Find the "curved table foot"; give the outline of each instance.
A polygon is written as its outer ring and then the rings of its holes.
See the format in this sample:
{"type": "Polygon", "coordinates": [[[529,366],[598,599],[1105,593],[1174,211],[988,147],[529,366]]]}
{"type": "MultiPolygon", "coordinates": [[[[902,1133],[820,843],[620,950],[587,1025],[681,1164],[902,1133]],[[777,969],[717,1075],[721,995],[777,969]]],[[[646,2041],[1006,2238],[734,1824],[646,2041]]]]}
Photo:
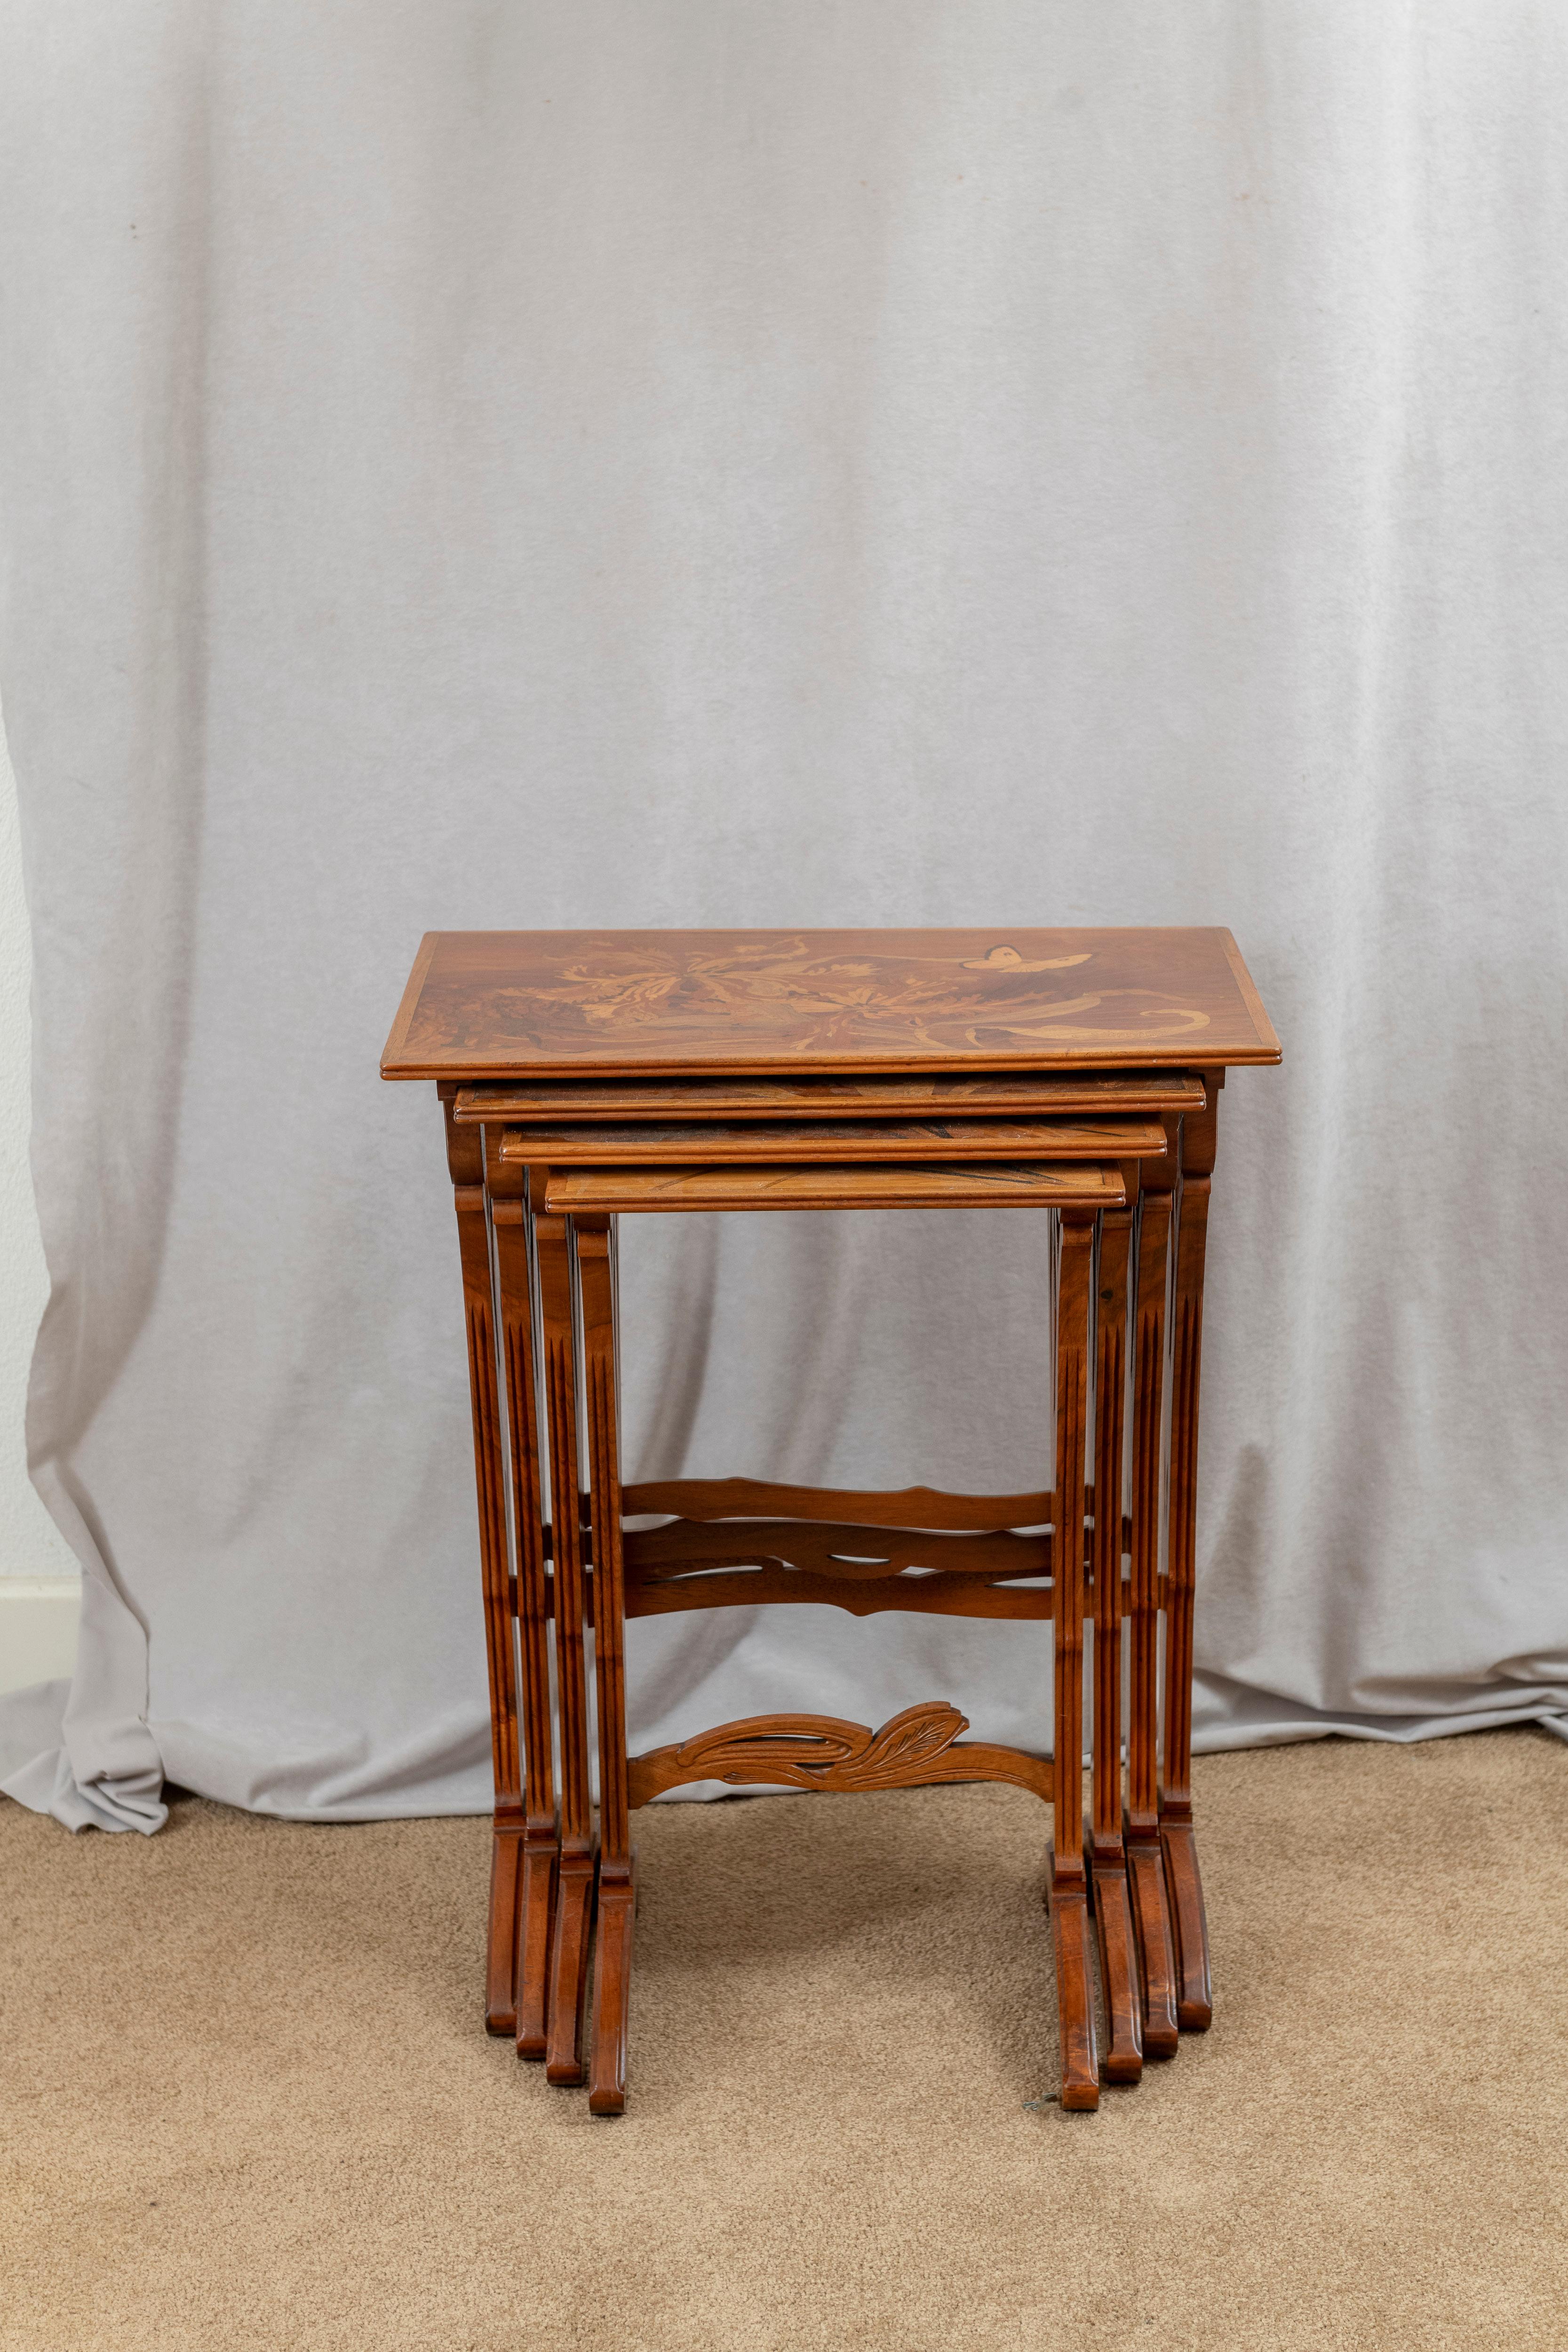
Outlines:
{"type": "Polygon", "coordinates": [[[522,1843],[518,1941],[516,2034],[519,2057],[542,2061],[547,2053],[550,1980],[558,1850],[553,1833],[537,1842],[526,1836],[522,1843]]]}
{"type": "Polygon", "coordinates": [[[1068,2111],[1091,2111],[1099,2105],[1100,2083],[1093,2002],[1088,1900],[1082,1877],[1052,1882],[1049,1899],[1055,1956],[1061,2051],[1061,2105],[1068,2111]]]}
{"type": "Polygon", "coordinates": [[[1179,2039],[1174,1952],[1167,1903],[1163,1861],[1159,1843],[1129,1838],[1126,1845],[1127,1869],[1133,1927],[1142,1993],[1144,2055],[1149,2058],[1167,2059],[1175,2055],[1179,2039]]]}
{"type": "Polygon", "coordinates": [[[486,2031],[495,2036],[510,2036],[516,2028],[515,1993],[519,1925],[521,1830],[498,1828],[493,1832],[487,1938],[486,1997],[486,2031]]]}
{"type": "Polygon", "coordinates": [[[595,1854],[563,1853],[560,1859],[552,1960],[545,2067],[548,2083],[570,2087],[583,2082],[582,2033],[593,1929],[596,1872],[595,1854]]]}
{"type": "Polygon", "coordinates": [[[1119,1854],[1092,1860],[1090,1876],[1109,2042],[1101,2070],[1107,2082],[1135,2084],[1142,2072],[1142,2021],[1136,1952],[1125,1867],[1119,1854]]]}
{"type": "Polygon", "coordinates": [[[1175,1962],[1177,2021],[1182,2031],[1205,2032],[1212,2022],[1213,2000],[1205,1914],[1193,1824],[1189,1819],[1163,1817],[1161,1833],[1170,1893],[1175,1962]]]}
{"type": "Polygon", "coordinates": [[[636,1890],[634,1877],[607,1878],[600,1874],[593,2031],[589,2076],[589,2108],[595,2116],[617,2116],[624,2112],[626,2100],[627,2039],[636,1890]]]}

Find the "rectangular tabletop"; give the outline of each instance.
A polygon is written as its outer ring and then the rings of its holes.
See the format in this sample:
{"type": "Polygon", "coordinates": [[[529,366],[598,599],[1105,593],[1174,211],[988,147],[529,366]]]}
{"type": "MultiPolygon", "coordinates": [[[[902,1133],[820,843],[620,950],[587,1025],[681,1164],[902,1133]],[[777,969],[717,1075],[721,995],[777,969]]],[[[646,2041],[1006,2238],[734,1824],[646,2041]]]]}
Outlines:
{"type": "Polygon", "coordinates": [[[605,1121],[731,1121],[831,1117],[952,1119],[1000,1116],[1047,1117],[1068,1113],[1101,1115],[1202,1112],[1207,1097],[1202,1080],[1185,1070],[1123,1070],[1113,1075],[1072,1071],[780,1077],[543,1080],[462,1087],[454,1098],[454,1118],[460,1125],[605,1121]]]}
{"type": "Polygon", "coordinates": [[[786,1075],[878,1070],[1205,1066],[1278,1062],[1280,1049],[1231,935],[1226,929],[1033,929],[1001,926],[985,929],[496,932],[430,932],[422,943],[382,1061],[383,1076],[470,1081],[643,1074],[786,1075]]]}
{"type": "Polygon", "coordinates": [[[706,1210],[731,1211],[1025,1207],[1106,1209],[1125,1206],[1126,1195],[1120,1171],[1113,1165],[984,1164],[879,1165],[578,1168],[550,1171],[544,1201],[549,1214],[628,1213],[706,1210]]]}
{"type": "Polygon", "coordinates": [[[758,1161],[785,1162],[1050,1160],[1158,1158],[1166,1151],[1166,1132],[1161,1122],[1136,1119],[1063,1120],[964,1119],[952,1122],[835,1121],[605,1125],[506,1129],[500,1151],[503,1161],[552,1166],[706,1165],[758,1161]]]}

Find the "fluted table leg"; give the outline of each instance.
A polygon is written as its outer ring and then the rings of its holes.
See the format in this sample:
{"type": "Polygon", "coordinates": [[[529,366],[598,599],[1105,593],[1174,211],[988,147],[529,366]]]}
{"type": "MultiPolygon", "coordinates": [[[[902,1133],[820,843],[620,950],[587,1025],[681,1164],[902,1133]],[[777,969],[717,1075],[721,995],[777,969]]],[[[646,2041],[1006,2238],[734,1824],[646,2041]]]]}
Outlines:
{"type": "Polygon", "coordinates": [[[595,2115],[619,2115],[626,2105],[626,2056],[635,1899],[626,1750],[625,1607],[617,1428],[618,1384],[616,1350],[615,1234],[611,1218],[582,1216],[574,1221],[580,1273],[594,1557],[595,1628],[600,1802],[599,1904],[589,2079],[589,2105],[595,2115]]]}
{"type": "Polygon", "coordinates": [[[458,1126],[453,1118],[452,1088],[442,1087],[448,1164],[454,1189],[464,1287],[492,1744],[494,1801],[486,1971],[486,2025],[490,2033],[510,2034],[515,2031],[518,1908],[524,1816],[518,1723],[516,1656],[510,1594],[491,1262],[484,1184],[482,1130],[458,1126]]]}
{"type": "Polygon", "coordinates": [[[1121,1586],[1128,1275],[1131,1213],[1130,1209],[1101,1213],[1095,1279],[1095,1499],[1093,1543],[1093,1731],[1092,1805],[1089,1843],[1090,1880],[1108,2031],[1104,2074],[1113,2083],[1137,2082],[1142,2067],[1142,2003],[1123,1845],[1121,1780],[1122,1666],[1121,1586]]]}
{"type": "Polygon", "coordinates": [[[1212,1989],[1205,1914],[1192,1814],[1191,1759],[1197,1454],[1204,1276],[1210,1182],[1215,1155],[1217,1096],[1224,1072],[1208,1072],[1206,1110],[1182,1120],[1182,1174],[1178,1203],[1173,1344],[1164,1746],[1160,1821],[1174,1932],[1178,2022],[1184,2031],[1205,2031],[1212,2020],[1212,1989]]]}
{"type": "Polygon", "coordinates": [[[1178,2048],[1175,1963],[1160,1832],[1158,1766],[1160,1587],[1163,1390],[1171,1231],[1180,1132],[1174,1119],[1168,1123],[1168,1156],[1142,1164],[1133,1333],[1133,1481],[1131,1576],[1130,1596],[1130,1689],[1128,1798],[1125,1833],[1128,1876],[1143,2000],[1143,2045],[1146,2057],[1169,2058],[1178,2048]]]}
{"type": "Polygon", "coordinates": [[[1086,1410],[1089,1386],[1090,1279],[1094,1234],[1093,1212],[1062,1211],[1058,1300],[1057,1444],[1053,1544],[1054,1622],[1054,1841],[1050,1895],[1061,2049],[1062,2107],[1085,2111],[1099,2105],[1100,2087],[1083,1844],[1082,1701],[1086,1410]]]}
{"type": "Polygon", "coordinates": [[[500,1156],[500,1129],[486,1128],[486,1171],[498,1271],[516,1562],[516,1606],[520,1648],[524,1812],[518,1928],[516,2040],[520,2056],[542,2060],[547,2046],[549,1970],[559,1849],[559,1826],[555,1800],[549,1655],[550,1591],[543,1537],[527,1169],[500,1156]]]}
{"type": "Polygon", "coordinates": [[[555,1645],[561,1751],[561,1845],[550,1986],[545,2075],[552,2084],[573,2084],[583,2079],[582,2030],[592,1938],[596,1870],[589,1774],[589,1730],[584,1634],[586,1591],[582,1541],[572,1252],[569,1220],[537,1213],[534,1221],[541,1296],[551,1479],[555,1645]]]}

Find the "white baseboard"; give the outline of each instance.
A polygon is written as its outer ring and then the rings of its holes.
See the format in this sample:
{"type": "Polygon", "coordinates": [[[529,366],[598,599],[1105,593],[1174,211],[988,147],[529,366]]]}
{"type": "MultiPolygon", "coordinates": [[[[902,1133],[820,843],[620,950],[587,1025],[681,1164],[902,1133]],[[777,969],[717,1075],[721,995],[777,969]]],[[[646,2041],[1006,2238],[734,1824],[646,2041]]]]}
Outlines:
{"type": "Polygon", "coordinates": [[[24,1687],[34,1683],[69,1677],[74,1668],[80,1601],[79,1577],[69,1575],[52,1576],[0,1576],[0,1692],[24,1687]]]}

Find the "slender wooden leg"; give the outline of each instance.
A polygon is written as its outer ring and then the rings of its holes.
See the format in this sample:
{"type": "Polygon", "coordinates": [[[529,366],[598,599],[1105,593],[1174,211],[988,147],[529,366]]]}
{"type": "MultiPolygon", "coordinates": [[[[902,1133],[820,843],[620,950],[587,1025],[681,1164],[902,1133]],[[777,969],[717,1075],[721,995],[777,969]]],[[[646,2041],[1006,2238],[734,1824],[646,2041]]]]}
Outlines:
{"type": "Polygon", "coordinates": [[[1179,1134],[1171,1122],[1167,1161],[1143,1164],[1140,1203],[1134,1334],[1132,1565],[1130,1613],[1130,1696],[1128,1806],[1125,1834],[1129,1882],[1143,1998],[1143,2046],[1146,2056],[1169,2059],[1178,2049],[1175,1962],[1159,1827],[1158,1750],[1159,1573],[1164,1361],[1169,1245],[1179,1134]]]}
{"type": "Polygon", "coordinates": [[[1096,1381],[1095,1399],[1094,1628],[1093,1779],[1089,1849],[1091,1886],[1109,2036],[1103,2073],[1111,2083],[1136,2083],[1142,2069],[1142,2005],[1123,1846],[1121,1779],[1121,1593],[1128,1271],[1132,1212],[1124,1210],[1101,1214],[1095,1289],[1096,1381]]]}
{"type": "Polygon", "coordinates": [[[524,1810],[517,1950],[516,2039],[519,2056],[541,2060],[546,2053],[550,1956],[559,1851],[554,1781],[549,1662],[550,1595],[543,1539],[531,1258],[526,1168],[500,1158],[501,1129],[486,1129],[486,1170],[498,1269],[517,1567],[516,1606],[520,1642],[524,1810]]]}
{"type": "Polygon", "coordinates": [[[1203,1114],[1184,1116],[1175,1275],[1164,1746],[1160,1818],[1174,1934],[1178,2021],[1183,2030],[1205,2031],[1212,2021],[1213,2000],[1205,1914],[1193,1823],[1190,1783],[1195,1573],[1195,1507],[1203,1294],[1208,1202],[1216,1141],[1217,1093],[1224,1073],[1205,1072],[1208,1102],[1203,1114]]]}
{"type": "Polygon", "coordinates": [[[492,1738],[494,1802],[486,1976],[486,2025],[490,2033],[510,2035],[515,2029],[515,1986],[521,1852],[524,1823],[517,1704],[517,1678],[508,1551],[489,1240],[487,1221],[481,1129],[458,1127],[452,1116],[452,1088],[442,1087],[448,1163],[454,1186],[464,1286],[492,1738]]]}
{"type": "Polygon", "coordinates": [[[593,1541],[600,1816],[599,1906],[588,2102],[595,2115],[619,2115],[625,2108],[635,1890],[629,1830],[625,1690],[625,1604],[617,1434],[618,1381],[616,1353],[614,1234],[611,1218],[584,1216],[575,1220],[582,1303],[593,1541]]]}
{"type": "Polygon", "coordinates": [[[546,2076],[552,2084],[581,2083],[583,2015],[592,1937],[595,1874],[588,1759],[588,1712],[584,1632],[586,1599],[581,1529],[573,1286],[569,1220],[536,1213],[534,1222],[541,1296],[551,1475],[555,1646],[561,1742],[561,1844],[548,2009],[546,2076]]]}
{"type": "Polygon", "coordinates": [[[1096,2108],[1100,2093],[1083,1844],[1083,1781],[1082,1650],[1085,1454],[1093,1213],[1064,1211],[1061,1215],[1057,1372],[1057,1445],[1053,1546],[1054,1621],[1054,1844],[1050,1902],[1057,1976],[1062,2072],[1061,2104],[1068,2110],[1096,2108]]]}

